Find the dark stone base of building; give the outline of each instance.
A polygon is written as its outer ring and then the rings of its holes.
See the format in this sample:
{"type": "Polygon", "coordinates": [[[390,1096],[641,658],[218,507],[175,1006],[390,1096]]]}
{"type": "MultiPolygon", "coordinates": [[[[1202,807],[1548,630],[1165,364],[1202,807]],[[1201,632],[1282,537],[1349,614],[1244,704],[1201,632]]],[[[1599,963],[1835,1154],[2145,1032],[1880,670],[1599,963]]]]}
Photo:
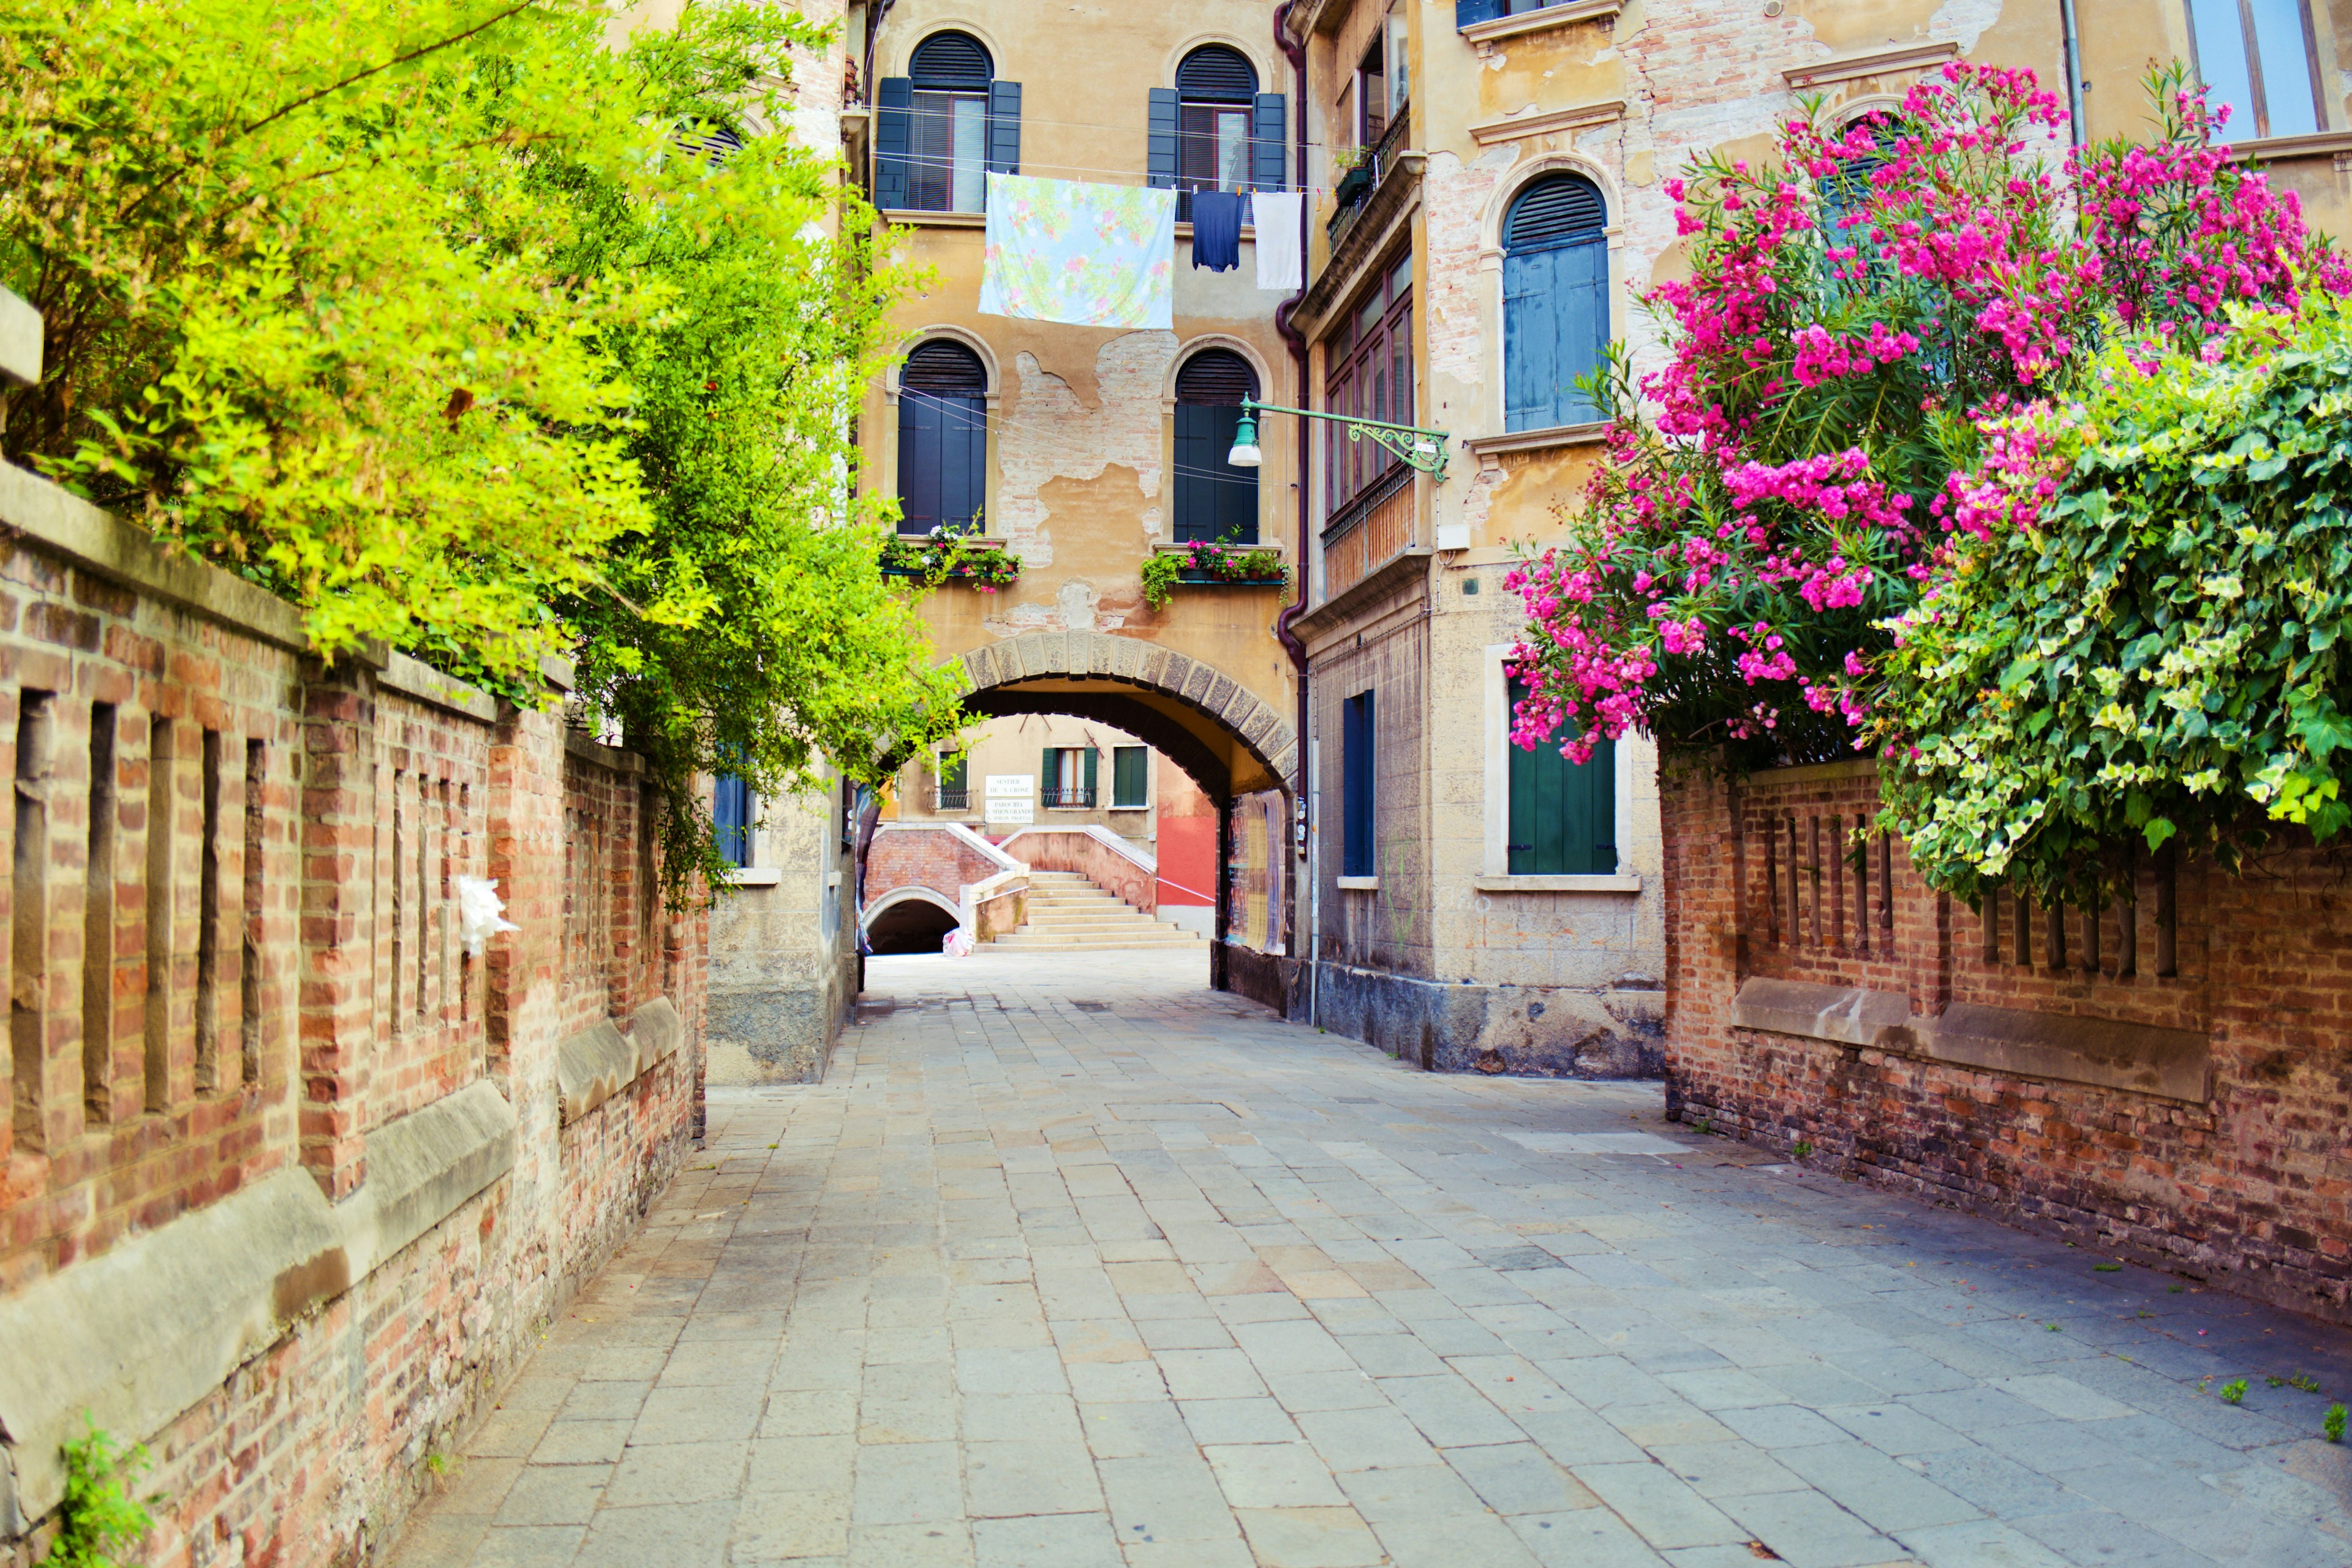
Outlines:
{"type": "Polygon", "coordinates": [[[1429,1070],[1580,1079],[1659,1079],[1664,1072],[1660,993],[1654,990],[1591,991],[1548,987],[1449,984],[1344,965],[1321,964],[1312,1016],[1318,1026],[1429,1070]]]}

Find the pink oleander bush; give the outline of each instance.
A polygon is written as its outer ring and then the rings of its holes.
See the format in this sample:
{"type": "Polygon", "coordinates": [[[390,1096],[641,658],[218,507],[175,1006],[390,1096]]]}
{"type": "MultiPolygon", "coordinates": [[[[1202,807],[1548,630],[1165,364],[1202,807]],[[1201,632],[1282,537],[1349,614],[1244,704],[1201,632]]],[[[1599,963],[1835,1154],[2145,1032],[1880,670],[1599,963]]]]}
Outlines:
{"type": "Polygon", "coordinates": [[[1736,762],[1820,761],[1892,742],[1875,700],[1892,625],[1952,569],[1953,543],[2030,527],[2064,479],[2038,458],[2052,437],[2044,412],[2115,351],[2137,363],[2218,356],[2248,313],[2294,313],[2308,290],[2346,293],[2352,273],[2304,224],[2295,197],[2231,161],[2215,136],[2222,122],[2177,66],[2149,79],[2158,122],[2152,142],[2067,148],[2063,110],[2029,74],[1958,62],[1910,90],[1898,113],[1827,134],[1804,113],[1783,125],[1769,165],[1711,158],[1670,184],[1690,270],[1643,297],[1664,331],[1664,363],[1638,379],[1619,358],[1604,388],[1616,413],[1602,461],[1569,523],[1570,542],[1521,562],[1507,584],[1521,595],[1531,621],[1514,657],[1530,692],[1514,710],[1514,741],[1530,747],[1560,733],[1572,760],[1638,725],[1669,746],[1727,747],[1736,762]]]}

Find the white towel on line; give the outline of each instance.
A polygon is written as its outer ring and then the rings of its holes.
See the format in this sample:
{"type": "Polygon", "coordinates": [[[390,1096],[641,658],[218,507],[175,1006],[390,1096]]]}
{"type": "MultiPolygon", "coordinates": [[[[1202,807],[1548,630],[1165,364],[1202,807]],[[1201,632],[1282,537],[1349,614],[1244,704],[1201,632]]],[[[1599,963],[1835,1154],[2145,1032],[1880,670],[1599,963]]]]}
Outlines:
{"type": "Polygon", "coordinates": [[[1303,284],[1302,226],[1304,194],[1297,192],[1255,192],[1251,196],[1258,289],[1296,292],[1303,284]]]}

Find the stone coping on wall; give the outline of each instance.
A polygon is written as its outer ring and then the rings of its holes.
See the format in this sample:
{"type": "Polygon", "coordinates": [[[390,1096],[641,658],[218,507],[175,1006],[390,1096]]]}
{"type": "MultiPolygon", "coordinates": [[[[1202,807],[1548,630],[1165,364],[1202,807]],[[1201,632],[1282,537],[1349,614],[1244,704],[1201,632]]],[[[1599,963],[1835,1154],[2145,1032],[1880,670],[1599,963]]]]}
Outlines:
{"type": "Polygon", "coordinates": [[[1097,825],[1024,826],[1006,837],[996,847],[1009,857],[1013,846],[1023,837],[1035,836],[1071,835],[1090,837],[1144,870],[1156,874],[1156,856],[1097,825]]]}
{"type": "Polygon", "coordinates": [[[378,684],[420,700],[489,725],[497,719],[497,701],[478,688],[452,678],[405,654],[389,650],[378,684]]]}
{"type": "Polygon", "coordinates": [[[675,1052],[684,1038],[684,1022],[667,997],[656,997],[632,1014],[630,1032],[625,1036],[612,1020],[604,1019],[563,1039],[556,1048],[560,1123],[568,1126],[632,1084],[639,1076],[675,1052]]]}
{"type": "Polygon", "coordinates": [[[1800,1037],[2000,1074],[2074,1082],[2200,1105],[2210,1099],[2210,1043],[2207,1034],[2094,1016],[1957,1004],[1932,1016],[1915,1014],[1905,994],[1752,975],[1740,984],[1730,1013],[1731,1026],[1800,1037]]]}
{"type": "Polygon", "coordinates": [[[30,386],[41,380],[44,348],[44,326],[39,313],[28,303],[6,289],[0,289],[0,384],[30,386]]]}
{"type": "Polygon", "coordinates": [[[593,764],[625,773],[642,773],[645,765],[642,757],[620,748],[606,745],[577,731],[567,728],[563,733],[566,754],[593,764]]]}
{"type": "Polygon", "coordinates": [[[0,1424],[9,1465],[0,1467],[0,1536],[15,1533],[55,1507],[63,1494],[58,1447],[81,1434],[85,1414],[121,1441],[142,1441],[217,1391],[236,1369],[279,1341],[296,1321],[351,1289],[513,1168],[519,1121],[505,1097],[488,1081],[478,1081],[364,1135],[366,1181],[352,1196],[331,1205],[310,1173],[294,1165],[39,1281],[0,1306],[0,1424]]]}
{"type": "Polygon", "coordinates": [[[100,575],[296,653],[310,651],[310,642],[299,610],[265,590],[184,552],[164,550],[147,534],[67,490],[24,469],[0,462],[0,522],[100,575]]]}

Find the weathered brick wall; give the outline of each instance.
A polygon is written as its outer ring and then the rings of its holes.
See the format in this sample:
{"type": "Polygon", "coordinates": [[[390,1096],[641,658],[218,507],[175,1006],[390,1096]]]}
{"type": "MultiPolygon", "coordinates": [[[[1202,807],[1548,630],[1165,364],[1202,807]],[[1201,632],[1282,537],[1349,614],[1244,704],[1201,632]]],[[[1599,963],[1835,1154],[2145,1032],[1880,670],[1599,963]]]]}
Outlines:
{"type": "Polygon", "coordinates": [[[886,826],[877,832],[866,852],[864,893],[866,905],[872,906],[898,889],[912,887],[927,888],[953,903],[959,899],[961,888],[980,882],[1003,869],[979,849],[943,828],[886,826]]]}
{"type": "Polygon", "coordinates": [[[1876,809],[1875,774],[1861,763],[1766,773],[1738,784],[1675,768],[1666,776],[1669,1107],[1683,1119],[1780,1148],[1810,1142],[1811,1161],[2341,1321],[2352,1321],[2352,1163],[2341,1131],[2352,1119],[2352,980],[2336,956],[2352,934],[2352,906],[2336,857],[2286,840],[2239,877],[2142,855],[2135,900],[2088,914],[1995,902],[1992,921],[1924,887],[1897,840],[1863,831],[1876,809]]]}
{"type": "Polygon", "coordinates": [[[139,1560],[152,1564],[357,1563],[379,1549],[431,1478],[427,1455],[449,1452],[575,1285],[610,1256],[685,1153],[698,1116],[708,922],[658,909],[636,760],[566,731],[559,708],[522,711],[401,658],[310,658],[298,616],[247,584],[162,554],[131,531],[13,468],[0,472],[0,761],[18,780],[5,858],[13,1004],[0,1160],[0,1563],[20,1568],[43,1552],[58,1495],[56,1446],[89,1409],[116,1437],[152,1447],[157,1525],[139,1560]],[[454,898],[459,875],[492,877],[518,929],[465,952],[454,898]]]}

